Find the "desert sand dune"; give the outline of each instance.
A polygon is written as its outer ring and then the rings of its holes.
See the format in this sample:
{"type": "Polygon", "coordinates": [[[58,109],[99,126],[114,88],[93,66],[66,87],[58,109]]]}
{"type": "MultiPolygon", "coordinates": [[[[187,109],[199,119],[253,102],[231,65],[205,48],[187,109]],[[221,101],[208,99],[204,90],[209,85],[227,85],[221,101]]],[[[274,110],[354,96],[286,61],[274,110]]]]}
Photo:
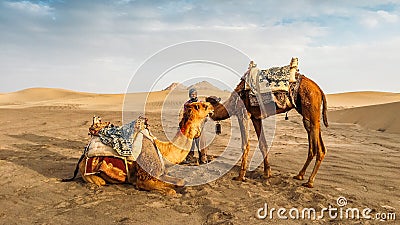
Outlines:
{"type": "Polygon", "coordinates": [[[395,133],[400,133],[400,120],[399,118],[400,102],[391,103],[376,105],[360,107],[342,110],[334,111],[330,112],[328,116],[331,121],[342,123],[352,123],[357,124],[372,130],[384,132],[395,133]]]}
{"type": "Polygon", "coordinates": [[[28,89],[21,90],[16,92],[8,93],[10,100],[24,101],[28,102],[39,101],[47,100],[60,99],[64,98],[65,99],[77,98],[93,96],[98,95],[89,93],[79,92],[68,90],[63,89],[47,88],[30,88],[28,89]]]}
{"type": "MultiPolygon", "coordinates": [[[[10,106],[14,105],[27,106],[37,103],[43,105],[48,105],[69,102],[76,102],[87,105],[88,108],[92,104],[104,105],[107,103],[112,103],[117,106],[122,105],[124,94],[97,94],[93,93],[77,92],[69,90],[50,88],[32,88],[14,92],[0,94],[0,106],[8,105],[10,106]]],[[[327,94],[327,98],[329,107],[336,107],[347,108],[396,102],[400,101],[400,93],[380,92],[346,92],[348,93],[331,94],[327,94]]],[[[146,93],[129,93],[128,96],[132,96],[134,99],[147,97],[149,102],[156,102],[161,101],[166,98],[169,94],[173,93],[175,101],[185,101],[187,98],[187,90],[177,89],[172,92],[168,90],[146,93]]],[[[203,96],[216,95],[222,97],[228,96],[228,92],[219,90],[214,87],[209,88],[201,83],[195,87],[198,87],[199,96],[203,96]]]]}
{"type": "MultiPolygon", "coordinates": [[[[148,93],[109,94],[99,94],[80,92],[76,92],[68,90],[48,88],[32,88],[15,92],[0,94],[0,108],[23,108],[37,106],[74,106],[74,108],[78,108],[86,110],[95,110],[118,111],[122,111],[124,102],[130,105],[124,106],[128,109],[136,110],[138,106],[143,106],[144,102],[153,107],[159,107],[163,105],[165,101],[169,101],[169,103],[182,105],[188,98],[188,94],[187,90],[165,91],[160,91],[148,93]]],[[[216,95],[224,97],[228,96],[229,92],[212,89],[199,89],[198,92],[200,100],[209,95],[216,95]]]]}
{"type": "Polygon", "coordinates": [[[358,107],[372,105],[388,103],[400,101],[400,93],[382,92],[378,92],[367,91],[363,92],[351,92],[335,94],[328,94],[327,99],[329,107],[342,108],[358,107]]]}
{"type": "Polygon", "coordinates": [[[68,90],[47,88],[33,88],[22,90],[17,92],[7,93],[0,95],[0,108],[23,108],[37,106],[55,106],[66,107],[70,106],[74,108],[95,109],[99,106],[118,106],[122,104],[123,98],[123,94],[98,94],[79,92],[72,91],[68,90]]]}

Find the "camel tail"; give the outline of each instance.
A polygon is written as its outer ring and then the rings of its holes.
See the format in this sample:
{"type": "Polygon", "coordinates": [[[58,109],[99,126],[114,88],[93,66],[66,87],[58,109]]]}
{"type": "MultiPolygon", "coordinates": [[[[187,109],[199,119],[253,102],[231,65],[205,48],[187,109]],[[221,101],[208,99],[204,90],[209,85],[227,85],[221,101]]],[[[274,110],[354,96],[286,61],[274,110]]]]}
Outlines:
{"type": "Polygon", "coordinates": [[[326,97],[323,91],[321,89],[323,104],[323,108],[322,113],[324,125],[327,127],[329,126],[327,118],[327,104],[326,97]]]}

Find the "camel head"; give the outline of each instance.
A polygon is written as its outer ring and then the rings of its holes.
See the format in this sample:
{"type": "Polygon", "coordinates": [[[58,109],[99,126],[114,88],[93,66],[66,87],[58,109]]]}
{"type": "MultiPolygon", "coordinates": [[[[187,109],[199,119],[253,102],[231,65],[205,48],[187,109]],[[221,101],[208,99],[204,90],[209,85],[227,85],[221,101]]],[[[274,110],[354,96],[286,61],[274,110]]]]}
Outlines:
{"type": "Polygon", "coordinates": [[[186,104],[182,119],[179,124],[179,125],[181,132],[189,138],[197,138],[201,135],[202,127],[207,117],[212,115],[214,111],[214,108],[210,103],[206,102],[196,102],[194,103],[186,104]]]}
{"type": "Polygon", "coordinates": [[[210,104],[214,106],[215,106],[219,104],[221,100],[221,98],[216,96],[210,96],[206,98],[206,102],[212,103],[210,104]]]}
{"type": "Polygon", "coordinates": [[[220,104],[221,98],[214,96],[210,96],[206,98],[206,102],[208,102],[214,107],[214,111],[213,115],[209,116],[214,120],[217,121],[226,119],[230,117],[232,115],[237,115],[242,108],[244,107],[243,103],[240,101],[238,93],[234,92],[233,91],[227,100],[220,104]]]}
{"type": "Polygon", "coordinates": [[[221,99],[220,97],[214,96],[210,96],[205,99],[205,100],[211,104],[214,108],[215,111],[214,111],[213,115],[209,116],[214,120],[218,120],[218,119],[220,116],[220,114],[228,114],[228,112],[224,105],[223,105],[220,103],[221,99]]]}

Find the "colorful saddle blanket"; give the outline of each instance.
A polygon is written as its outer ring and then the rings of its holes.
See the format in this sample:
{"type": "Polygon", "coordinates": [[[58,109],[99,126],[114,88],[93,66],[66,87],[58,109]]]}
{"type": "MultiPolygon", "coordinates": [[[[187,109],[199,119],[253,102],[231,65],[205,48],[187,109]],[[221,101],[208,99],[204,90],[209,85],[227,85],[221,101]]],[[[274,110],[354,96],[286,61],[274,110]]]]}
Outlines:
{"type": "Polygon", "coordinates": [[[256,67],[251,69],[247,74],[246,81],[249,88],[251,90],[250,95],[250,104],[253,106],[259,106],[259,100],[260,98],[264,105],[268,105],[273,102],[278,103],[278,105],[283,105],[286,101],[286,97],[289,91],[290,66],[288,65],[281,67],[274,67],[264,70],[260,70],[256,67]],[[257,94],[259,98],[257,100],[257,94]]]}
{"type": "Polygon", "coordinates": [[[287,65],[282,67],[273,67],[265,70],[261,70],[256,67],[252,68],[245,73],[245,77],[246,85],[245,89],[250,90],[254,95],[258,93],[261,94],[269,93],[279,91],[284,91],[288,93],[289,89],[290,67],[291,66],[287,65]]]}
{"type": "Polygon", "coordinates": [[[288,92],[289,90],[290,67],[288,64],[287,66],[279,67],[273,67],[268,69],[262,70],[259,73],[259,78],[260,92],[263,93],[268,92],[268,90],[273,92],[278,91],[284,91],[288,92]]]}
{"type": "Polygon", "coordinates": [[[302,75],[296,72],[296,81],[294,85],[289,82],[290,76],[290,64],[282,67],[273,67],[268,69],[262,70],[257,69],[259,68],[253,68],[248,72],[249,78],[245,81],[250,82],[249,84],[251,91],[249,96],[250,98],[250,104],[253,106],[259,106],[259,99],[261,99],[264,106],[274,102],[278,108],[285,108],[291,105],[294,105],[296,100],[295,98],[298,90],[300,80],[302,75]]]}
{"type": "Polygon", "coordinates": [[[134,138],[132,138],[132,134],[134,134],[136,121],[133,121],[129,123],[122,126],[115,126],[111,125],[104,128],[99,131],[98,134],[102,143],[106,145],[111,146],[119,155],[124,156],[132,156],[133,154],[132,147],[134,140],[134,138]]]}

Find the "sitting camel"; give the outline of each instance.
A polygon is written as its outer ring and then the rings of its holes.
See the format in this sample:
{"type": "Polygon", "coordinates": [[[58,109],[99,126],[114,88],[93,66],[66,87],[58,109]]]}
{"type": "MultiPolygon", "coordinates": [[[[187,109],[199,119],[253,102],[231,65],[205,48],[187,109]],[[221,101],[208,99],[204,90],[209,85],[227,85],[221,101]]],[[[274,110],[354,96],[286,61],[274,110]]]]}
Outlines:
{"type": "MultiPolygon", "coordinates": [[[[168,176],[165,169],[164,158],[171,163],[177,164],[183,161],[189,152],[193,139],[200,136],[202,129],[202,125],[207,117],[213,113],[213,106],[208,102],[189,103],[184,112],[183,116],[179,124],[180,129],[171,142],[164,142],[159,140],[155,137],[149,131],[145,122],[141,122],[139,117],[136,123],[135,127],[142,132],[144,137],[141,144],[142,148],[140,153],[135,161],[128,161],[128,165],[127,180],[131,182],[135,182],[138,189],[150,191],[154,190],[165,194],[172,195],[176,194],[175,187],[180,186],[184,186],[184,180],[168,176]]],[[[83,178],[86,182],[93,183],[99,186],[103,186],[107,183],[124,183],[126,179],[117,179],[122,172],[118,170],[119,174],[115,172],[112,162],[103,161],[100,166],[105,167],[104,171],[111,171],[111,173],[104,173],[104,172],[89,174],[87,172],[87,161],[91,159],[84,154],[78,164],[79,170],[83,178]]],[[[91,162],[100,158],[94,157],[91,162]]],[[[69,181],[73,179],[66,179],[63,181],[69,181]]]]}
{"type": "MultiPolygon", "coordinates": [[[[316,155],[316,161],[312,172],[307,183],[302,185],[311,188],[313,188],[315,177],[322,161],[325,158],[326,150],[322,139],[320,126],[321,106],[322,105],[322,113],[324,125],[328,128],[327,115],[326,117],[327,106],[325,94],[315,82],[303,75],[297,72],[297,66],[294,69],[296,80],[291,75],[291,79],[295,80],[290,87],[297,85],[297,91],[293,94],[292,98],[285,96],[287,102],[277,102],[276,96],[274,96],[273,107],[267,107],[267,116],[284,113],[294,108],[297,112],[303,116],[303,124],[308,134],[309,147],[307,159],[303,167],[293,179],[303,180],[306,170],[312,160],[316,155]]],[[[214,107],[214,114],[210,117],[216,121],[224,120],[234,115],[238,116],[238,120],[241,131],[243,154],[239,176],[234,178],[236,180],[244,181],[246,172],[248,165],[249,144],[248,135],[248,115],[249,113],[259,141],[259,146],[264,158],[264,177],[268,179],[271,175],[271,171],[268,159],[268,153],[266,140],[262,129],[262,123],[263,113],[259,106],[252,106],[250,102],[250,90],[245,90],[246,82],[242,79],[230,96],[223,104],[219,103],[220,98],[213,96],[206,98],[206,101],[211,103],[214,107]]]]}

